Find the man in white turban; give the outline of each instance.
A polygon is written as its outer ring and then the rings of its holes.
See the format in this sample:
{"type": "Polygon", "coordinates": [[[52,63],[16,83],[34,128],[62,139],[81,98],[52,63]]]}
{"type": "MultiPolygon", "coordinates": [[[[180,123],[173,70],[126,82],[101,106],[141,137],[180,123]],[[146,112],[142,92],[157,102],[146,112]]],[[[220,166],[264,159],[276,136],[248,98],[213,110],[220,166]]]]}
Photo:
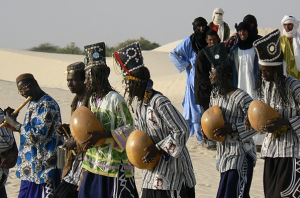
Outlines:
{"type": "Polygon", "coordinates": [[[281,47],[282,51],[283,51],[285,64],[284,65],[286,68],[286,72],[287,74],[296,78],[300,81],[300,34],[296,31],[299,27],[299,21],[293,16],[289,16],[285,15],[281,22],[283,26],[283,34],[281,37],[281,47]]]}
{"type": "Polygon", "coordinates": [[[215,30],[218,34],[220,38],[221,43],[222,42],[228,39],[230,35],[230,29],[227,23],[226,24],[223,20],[224,11],[220,8],[216,8],[213,12],[212,20],[213,20],[208,26],[213,30],[215,30]]]}

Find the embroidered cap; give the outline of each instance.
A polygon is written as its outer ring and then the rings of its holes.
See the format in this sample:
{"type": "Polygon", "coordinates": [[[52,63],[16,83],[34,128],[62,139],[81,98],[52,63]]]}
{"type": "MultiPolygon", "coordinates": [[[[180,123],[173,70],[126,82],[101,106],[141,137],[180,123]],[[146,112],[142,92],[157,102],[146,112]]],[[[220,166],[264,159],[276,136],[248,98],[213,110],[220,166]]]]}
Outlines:
{"type": "Polygon", "coordinates": [[[113,56],[118,64],[120,65],[122,70],[128,74],[130,74],[130,72],[134,70],[144,66],[143,59],[139,42],[135,42],[123,48],[118,50],[113,53],[113,56]]]}
{"type": "Polygon", "coordinates": [[[67,69],[65,73],[70,74],[74,74],[76,70],[77,71],[84,70],[85,68],[85,66],[83,62],[77,62],[73,63],[68,66],[67,65],[67,69]]]}
{"type": "Polygon", "coordinates": [[[218,43],[214,45],[213,46],[204,48],[203,51],[206,56],[211,64],[214,66],[216,66],[220,65],[225,62],[228,61],[228,55],[226,50],[225,45],[224,43],[218,43]]]}
{"type": "Polygon", "coordinates": [[[278,29],[274,31],[261,38],[256,40],[253,44],[254,47],[257,53],[259,60],[259,64],[265,66],[278,66],[283,64],[283,54],[281,50],[280,39],[280,32],[278,29]]]}
{"type": "Polygon", "coordinates": [[[100,42],[98,43],[89,45],[85,46],[84,45],[84,50],[86,54],[86,57],[84,61],[85,66],[85,70],[89,69],[92,67],[99,65],[105,65],[106,67],[105,44],[104,42],[100,42]]]}

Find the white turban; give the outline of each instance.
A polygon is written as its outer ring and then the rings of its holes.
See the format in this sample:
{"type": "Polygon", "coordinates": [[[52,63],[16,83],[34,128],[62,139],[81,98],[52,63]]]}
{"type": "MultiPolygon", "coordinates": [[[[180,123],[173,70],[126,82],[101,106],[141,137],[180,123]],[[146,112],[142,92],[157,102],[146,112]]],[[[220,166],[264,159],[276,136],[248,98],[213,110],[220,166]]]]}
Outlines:
{"type": "Polygon", "coordinates": [[[224,12],[221,8],[216,8],[213,12],[212,21],[213,19],[213,24],[214,24],[219,26],[218,31],[219,32],[217,32],[220,38],[221,42],[225,41],[224,40],[224,31],[225,31],[223,18],[224,12]],[[221,13],[223,15],[215,14],[217,13],[221,13]]]}
{"type": "Polygon", "coordinates": [[[218,23],[221,23],[219,22],[223,23],[223,19],[224,11],[220,8],[216,8],[213,12],[212,21],[213,19],[214,24],[219,25],[218,23]],[[222,13],[222,15],[216,15],[216,13],[222,13]]]}
{"type": "Polygon", "coordinates": [[[297,30],[299,27],[299,21],[293,16],[289,16],[285,15],[281,22],[282,25],[287,24],[293,24],[293,29],[287,33],[284,27],[283,30],[283,35],[287,36],[289,38],[293,38],[293,49],[295,60],[296,66],[299,72],[300,70],[300,36],[297,30]]]}
{"type": "Polygon", "coordinates": [[[282,25],[287,24],[291,24],[289,23],[293,24],[293,28],[290,32],[286,32],[286,31],[283,27],[283,35],[284,35],[290,38],[291,37],[295,37],[297,34],[297,30],[299,27],[299,21],[293,16],[289,16],[285,15],[281,22],[282,25]]]}

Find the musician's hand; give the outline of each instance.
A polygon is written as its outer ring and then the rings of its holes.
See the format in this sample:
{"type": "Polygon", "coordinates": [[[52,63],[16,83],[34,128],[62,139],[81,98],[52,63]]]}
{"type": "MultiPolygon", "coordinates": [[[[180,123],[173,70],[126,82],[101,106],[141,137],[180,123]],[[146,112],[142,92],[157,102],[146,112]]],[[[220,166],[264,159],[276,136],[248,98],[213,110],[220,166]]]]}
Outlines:
{"type": "Polygon", "coordinates": [[[12,131],[16,131],[15,127],[11,126],[10,124],[6,123],[4,127],[5,127],[11,131],[14,132],[12,131]]]}
{"type": "Polygon", "coordinates": [[[93,147],[99,140],[104,138],[108,138],[112,137],[112,134],[109,132],[102,132],[98,131],[95,131],[91,132],[86,132],[86,133],[91,135],[88,139],[83,142],[82,143],[83,146],[85,143],[85,147],[84,145],[83,147],[85,151],[88,150],[88,149],[93,147]]]}
{"type": "Polygon", "coordinates": [[[153,162],[155,159],[155,158],[159,152],[159,151],[156,146],[157,145],[153,144],[148,146],[144,149],[144,151],[148,151],[146,155],[142,158],[144,164],[145,162],[146,164],[149,163],[153,162]]]}
{"type": "Polygon", "coordinates": [[[246,132],[247,130],[250,131],[251,127],[250,121],[249,120],[248,116],[249,115],[245,116],[245,120],[244,123],[246,132]]]}
{"type": "Polygon", "coordinates": [[[206,144],[207,144],[207,139],[206,134],[205,136],[202,126],[201,128],[201,133],[203,138],[203,142],[206,144]]]}
{"type": "Polygon", "coordinates": [[[225,135],[230,134],[234,132],[232,129],[232,124],[230,123],[226,123],[225,125],[219,128],[214,130],[214,134],[215,132],[214,136],[217,137],[227,136],[225,135]]]}
{"type": "Polygon", "coordinates": [[[57,133],[60,137],[64,136],[71,137],[71,134],[69,124],[64,124],[66,123],[62,124],[61,124],[57,131],[57,133]]]}
{"type": "Polygon", "coordinates": [[[283,127],[284,126],[290,126],[290,124],[289,120],[281,118],[277,118],[275,119],[271,119],[267,121],[267,125],[261,127],[261,130],[265,132],[272,133],[273,133],[277,130],[283,127]]]}
{"type": "Polygon", "coordinates": [[[8,107],[3,110],[5,116],[6,116],[7,112],[10,116],[15,117],[15,121],[17,117],[19,113],[19,112],[15,115],[10,115],[16,110],[10,107],[8,107]]]}
{"type": "Polygon", "coordinates": [[[76,141],[71,137],[72,138],[67,138],[64,143],[63,146],[64,147],[68,150],[74,150],[72,149],[76,148],[76,141]]]}
{"type": "Polygon", "coordinates": [[[13,129],[14,132],[16,130],[14,126],[15,126],[19,123],[16,120],[18,114],[14,115],[11,115],[14,110],[9,107],[4,110],[5,112],[5,120],[7,125],[11,125],[8,128],[11,130],[13,126],[14,131],[13,129]]]}

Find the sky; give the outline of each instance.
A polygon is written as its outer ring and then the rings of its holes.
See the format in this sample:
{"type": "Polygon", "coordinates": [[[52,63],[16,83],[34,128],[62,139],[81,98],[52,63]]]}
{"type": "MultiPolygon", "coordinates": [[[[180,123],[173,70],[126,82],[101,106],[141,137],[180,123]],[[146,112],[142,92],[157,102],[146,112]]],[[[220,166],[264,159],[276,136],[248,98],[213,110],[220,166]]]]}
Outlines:
{"type": "Polygon", "coordinates": [[[0,0],[0,48],[13,49],[27,49],[46,42],[63,47],[71,42],[75,42],[81,49],[86,45],[104,41],[109,46],[113,46],[128,39],[136,39],[143,37],[151,41],[164,45],[178,40],[183,39],[193,33],[192,22],[196,17],[201,16],[211,23],[213,10],[218,7],[222,8],[225,12],[223,19],[232,30],[235,23],[241,22],[244,16],[248,14],[255,15],[258,21],[258,27],[264,27],[281,28],[281,20],[284,15],[293,15],[300,21],[300,0],[290,0],[286,1],[272,0],[210,0],[206,1],[200,0],[187,0],[183,1],[173,0],[151,0],[149,1],[139,0],[41,0],[0,0]]]}

